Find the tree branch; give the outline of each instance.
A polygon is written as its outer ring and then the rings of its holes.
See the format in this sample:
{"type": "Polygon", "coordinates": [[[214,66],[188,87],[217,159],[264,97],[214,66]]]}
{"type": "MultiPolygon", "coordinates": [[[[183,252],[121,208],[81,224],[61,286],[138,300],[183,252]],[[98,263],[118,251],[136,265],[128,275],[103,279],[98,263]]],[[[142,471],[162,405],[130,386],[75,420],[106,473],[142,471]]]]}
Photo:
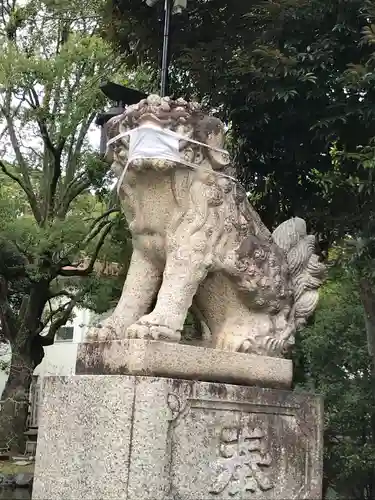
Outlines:
{"type": "Polygon", "coordinates": [[[0,140],[2,139],[5,134],[6,134],[8,130],[8,126],[6,124],[5,126],[1,133],[0,134],[0,140]]]}
{"type": "Polygon", "coordinates": [[[1,159],[0,161],[0,167],[4,174],[8,176],[11,179],[18,183],[21,188],[22,188],[26,195],[28,194],[27,188],[24,183],[22,179],[16,175],[11,173],[7,168],[5,164],[1,159]]]}
{"type": "Polygon", "coordinates": [[[61,312],[59,317],[53,321],[49,328],[47,335],[43,336],[39,336],[42,346],[52,345],[54,342],[55,335],[60,327],[64,326],[69,319],[72,312],[78,301],[83,297],[87,290],[84,289],[79,292],[71,299],[69,303],[65,304],[65,307],[63,311],[58,311],[61,312]]]}
{"type": "Polygon", "coordinates": [[[100,217],[100,218],[96,219],[94,223],[93,223],[89,232],[79,246],[80,247],[84,249],[101,231],[105,226],[109,225],[112,227],[113,223],[112,221],[104,220],[100,217]]]}
{"type": "Polygon", "coordinates": [[[28,296],[24,296],[22,299],[20,309],[19,308],[18,316],[20,323],[22,323],[24,319],[26,311],[27,311],[28,300],[28,296]]]}
{"type": "Polygon", "coordinates": [[[49,192],[49,201],[48,212],[51,219],[52,217],[54,212],[55,204],[55,199],[57,187],[58,182],[61,175],[61,161],[60,154],[57,156],[55,156],[52,177],[49,192]]]}
{"type": "MultiPolygon", "coordinates": [[[[50,313],[46,318],[41,324],[38,330],[38,333],[41,333],[52,320],[55,316],[65,311],[68,304],[69,303],[64,303],[66,304],[61,305],[56,309],[51,311],[50,313]]],[[[51,309],[51,304],[50,307],[51,309]]]]}
{"type": "Polygon", "coordinates": [[[8,285],[7,281],[4,277],[0,276],[0,319],[2,330],[2,334],[7,340],[11,341],[15,339],[17,334],[17,319],[12,311],[7,299],[8,289],[8,285]]]}
{"type": "MultiPolygon", "coordinates": [[[[89,116],[85,123],[82,123],[76,142],[72,156],[72,159],[68,158],[68,163],[72,162],[72,171],[71,178],[74,174],[74,169],[76,165],[77,159],[81,151],[83,144],[83,142],[86,136],[88,131],[91,124],[95,118],[97,112],[92,112],[89,116]]],[[[71,167],[69,166],[67,170],[71,167]]]]}
{"type": "MultiPolygon", "coordinates": [[[[104,228],[100,237],[98,240],[97,244],[88,266],[86,269],[60,269],[59,274],[63,276],[87,276],[91,274],[94,268],[94,266],[101,248],[103,245],[106,237],[110,231],[113,226],[113,222],[111,220],[110,222],[106,221],[104,228]]],[[[94,237],[99,233],[96,233],[94,237]]]]}
{"type": "Polygon", "coordinates": [[[42,138],[44,143],[46,147],[51,153],[55,159],[58,153],[57,149],[53,144],[50,138],[47,127],[45,123],[45,120],[40,118],[41,117],[37,117],[36,119],[42,138]]]}
{"type": "Polygon", "coordinates": [[[23,179],[16,175],[11,173],[7,168],[4,162],[0,159],[0,167],[4,174],[8,176],[11,179],[18,183],[25,193],[28,199],[31,209],[36,220],[38,224],[41,222],[41,217],[38,204],[34,193],[23,179]]]}
{"type": "Polygon", "coordinates": [[[76,140],[74,133],[72,139],[68,152],[66,164],[66,174],[65,185],[66,183],[65,191],[62,197],[63,199],[68,190],[70,184],[73,179],[76,172],[78,158],[82,149],[83,143],[88,131],[90,126],[95,118],[97,112],[93,112],[88,116],[87,120],[82,123],[80,128],[76,140]]]}
{"type": "Polygon", "coordinates": [[[12,119],[12,118],[9,114],[9,109],[11,97],[11,94],[8,93],[6,100],[8,110],[1,106],[1,111],[2,111],[6,120],[7,125],[11,142],[16,158],[17,162],[19,166],[25,188],[23,188],[28,198],[28,200],[34,216],[38,224],[40,224],[42,219],[37,199],[33,190],[31,181],[29,176],[27,164],[23,156],[16,133],[12,119]]]}
{"type": "MultiPolygon", "coordinates": [[[[20,109],[22,105],[22,102],[25,97],[23,96],[24,97],[20,98],[20,101],[15,109],[13,113],[13,116],[16,116],[20,109]]],[[[4,128],[0,134],[0,141],[7,132],[9,128],[7,124],[6,124],[4,128]]]]}
{"type": "Polygon", "coordinates": [[[83,178],[87,174],[83,173],[76,178],[71,181],[68,186],[62,199],[58,213],[59,218],[65,217],[67,211],[68,211],[69,207],[73,200],[85,190],[89,188],[91,184],[89,180],[83,178]]]}
{"type": "Polygon", "coordinates": [[[67,183],[65,190],[62,197],[62,202],[63,202],[69,192],[74,186],[76,183],[81,182],[86,175],[86,172],[79,172],[77,176],[70,180],[69,183],[67,183]]]}
{"type": "Polygon", "coordinates": [[[68,297],[68,298],[72,299],[76,296],[75,295],[65,290],[64,290],[53,293],[51,292],[49,297],[50,299],[58,297],[68,297]]]}
{"type": "Polygon", "coordinates": [[[102,214],[94,220],[89,229],[84,239],[78,242],[74,245],[66,252],[65,256],[61,257],[56,272],[59,273],[62,268],[68,265],[62,263],[67,260],[67,255],[72,253],[76,253],[78,250],[83,249],[96,237],[105,226],[110,224],[112,228],[113,222],[109,220],[103,220],[110,214],[119,210],[116,208],[111,208],[102,214]]]}
{"type": "Polygon", "coordinates": [[[52,218],[55,204],[55,198],[58,182],[61,175],[61,156],[65,142],[64,138],[60,139],[58,146],[55,146],[52,141],[47,127],[45,118],[37,114],[42,109],[40,103],[38,95],[34,88],[29,89],[29,94],[32,101],[31,106],[37,111],[36,120],[44,143],[46,148],[51,154],[53,159],[52,174],[48,191],[48,195],[46,201],[46,205],[45,216],[52,218]]]}
{"type": "MultiPolygon", "coordinates": [[[[114,208],[111,208],[106,211],[98,217],[96,218],[94,222],[91,226],[90,231],[91,231],[99,221],[103,219],[109,215],[113,213],[120,212],[120,209],[116,207],[117,208],[113,207],[114,208]]],[[[85,219],[85,221],[91,220],[93,219],[85,219]]]]}

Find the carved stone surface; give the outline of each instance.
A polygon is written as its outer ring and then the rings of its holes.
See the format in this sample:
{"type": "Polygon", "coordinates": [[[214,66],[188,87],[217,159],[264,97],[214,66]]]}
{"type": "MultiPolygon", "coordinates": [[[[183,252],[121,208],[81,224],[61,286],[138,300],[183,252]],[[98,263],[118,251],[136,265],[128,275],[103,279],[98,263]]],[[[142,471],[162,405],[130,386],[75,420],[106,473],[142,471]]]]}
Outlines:
{"type": "Polygon", "coordinates": [[[213,468],[219,468],[219,472],[212,486],[210,492],[216,494],[227,492],[231,497],[239,493],[244,497],[251,497],[251,493],[264,492],[274,488],[274,484],[270,477],[271,473],[270,466],[272,466],[272,456],[269,451],[268,436],[265,431],[258,427],[252,428],[246,424],[243,426],[235,426],[225,427],[221,430],[219,449],[220,458],[213,468]]]}
{"type": "Polygon", "coordinates": [[[306,234],[306,224],[302,219],[294,218],[283,223],[271,234],[248,201],[245,191],[232,176],[234,168],[227,153],[222,150],[224,139],[224,126],[218,119],[204,114],[196,103],[150,96],[138,104],[127,108],[126,112],[108,123],[109,139],[115,139],[108,149],[108,157],[119,180],[118,191],[132,236],[134,251],[121,298],[112,316],[103,322],[102,328],[90,330],[88,340],[105,340],[129,338],[146,338],[178,342],[190,306],[210,334],[212,347],[225,350],[280,357],[292,342],[296,329],[304,324],[317,305],[319,287],[323,281],[324,267],[315,254],[315,238],[306,234]],[[158,157],[163,146],[167,147],[168,159],[158,157]],[[150,150],[145,152],[145,144],[150,150]]]}
{"type": "Polygon", "coordinates": [[[102,500],[243,500],[321,499],[322,447],[322,403],[320,398],[286,391],[214,383],[119,375],[82,375],[69,377],[49,377],[45,386],[45,396],[39,431],[33,495],[33,500],[91,500],[95,498],[102,500]]]}
{"type": "Polygon", "coordinates": [[[264,387],[279,388],[290,388],[292,381],[292,361],[287,359],[266,357],[234,352],[225,352],[221,350],[180,344],[140,339],[128,339],[120,341],[98,342],[78,344],[76,374],[116,374],[158,376],[196,380],[230,383],[248,385],[260,385],[264,387]]]}

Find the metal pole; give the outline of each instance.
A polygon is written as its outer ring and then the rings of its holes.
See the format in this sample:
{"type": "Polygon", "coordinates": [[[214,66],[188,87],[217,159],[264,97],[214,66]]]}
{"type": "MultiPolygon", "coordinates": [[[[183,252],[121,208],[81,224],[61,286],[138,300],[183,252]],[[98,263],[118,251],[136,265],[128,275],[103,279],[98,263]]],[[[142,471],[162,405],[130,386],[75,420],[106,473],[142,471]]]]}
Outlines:
{"type": "Polygon", "coordinates": [[[169,42],[170,22],[173,6],[173,0],[165,0],[165,11],[164,24],[163,47],[162,57],[161,78],[161,96],[163,97],[167,95],[168,89],[168,77],[169,55],[169,42]]]}

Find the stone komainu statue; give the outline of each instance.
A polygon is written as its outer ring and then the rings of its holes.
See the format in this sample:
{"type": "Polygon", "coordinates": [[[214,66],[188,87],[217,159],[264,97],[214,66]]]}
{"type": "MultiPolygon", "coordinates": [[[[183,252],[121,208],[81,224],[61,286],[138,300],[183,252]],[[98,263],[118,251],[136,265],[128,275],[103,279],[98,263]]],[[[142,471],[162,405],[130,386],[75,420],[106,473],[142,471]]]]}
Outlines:
{"type": "Polygon", "coordinates": [[[133,238],[133,255],[121,298],[113,314],[99,328],[89,331],[89,340],[103,340],[129,338],[144,338],[179,341],[187,312],[191,308],[210,334],[210,345],[215,348],[271,356],[281,356],[294,337],[295,332],[313,312],[318,302],[318,290],[324,278],[325,268],[315,253],[315,237],[306,233],[306,224],[301,218],[293,218],[283,223],[271,234],[249,202],[243,189],[230,174],[232,169],[229,156],[223,149],[224,129],[221,120],[203,113],[198,104],[153,95],[133,106],[108,123],[108,158],[112,163],[112,170],[119,176],[118,193],[133,238]]]}

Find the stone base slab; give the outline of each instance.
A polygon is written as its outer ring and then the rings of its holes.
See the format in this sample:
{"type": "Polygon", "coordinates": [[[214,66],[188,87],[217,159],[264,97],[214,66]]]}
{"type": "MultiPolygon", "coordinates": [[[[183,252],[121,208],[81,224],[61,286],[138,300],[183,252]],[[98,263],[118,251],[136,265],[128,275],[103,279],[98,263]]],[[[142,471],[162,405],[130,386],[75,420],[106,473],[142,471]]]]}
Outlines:
{"type": "Polygon", "coordinates": [[[318,397],[286,391],[214,383],[187,381],[175,379],[115,375],[47,377],[44,388],[44,399],[40,422],[32,500],[230,500],[282,500],[321,499],[322,463],[322,400],[318,397]]]}
{"type": "Polygon", "coordinates": [[[291,360],[280,358],[252,355],[209,348],[149,340],[129,339],[120,341],[84,343],[78,345],[76,368],[76,374],[117,374],[153,376],[228,383],[276,388],[291,388],[293,369],[291,360]]]}

